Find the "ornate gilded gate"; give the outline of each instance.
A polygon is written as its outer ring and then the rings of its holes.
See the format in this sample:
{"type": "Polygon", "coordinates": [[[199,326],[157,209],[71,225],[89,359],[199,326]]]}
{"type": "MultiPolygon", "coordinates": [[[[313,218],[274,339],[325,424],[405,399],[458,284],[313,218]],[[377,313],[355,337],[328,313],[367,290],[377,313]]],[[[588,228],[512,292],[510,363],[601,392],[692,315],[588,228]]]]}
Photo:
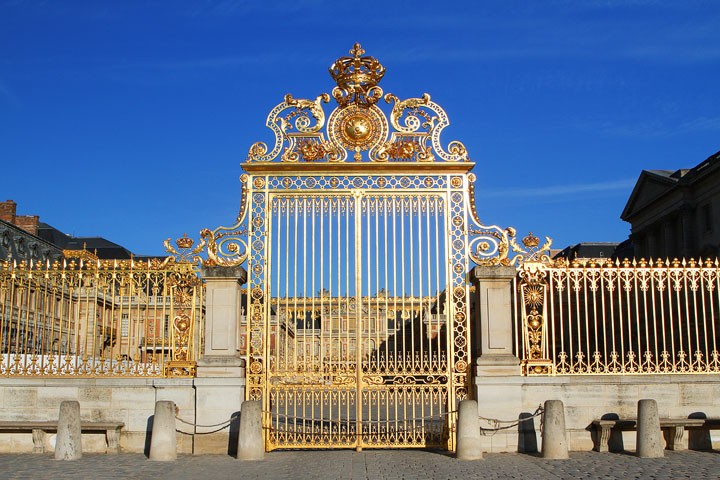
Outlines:
{"type": "Polygon", "coordinates": [[[452,141],[446,151],[440,144],[440,133],[449,123],[444,111],[426,95],[401,101],[377,86],[386,69],[356,44],[349,57],[338,58],[329,71],[337,83],[331,95],[338,105],[326,119],[323,104],[331,100],[327,93],[312,100],[298,100],[289,95],[268,115],[267,126],[276,134],[272,150],[263,143],[254,144],[243,167],[243,197],[237,225],[203,232],[211,264],[234,265],[247,262],[248,280],[243,329],[246,349],[247,398],[263,400],[266,449],[286,448],[441,447],[453,449],[456,402],[468,396],[470,371],[469,290],[466,277],[470,260],[498,262],[507,256],[507,233],[496,227],[481,227],[473,208],[471,166],[463,144],[452,141]],[[390,105],[389,117],[377,106],[381,99],[390,105]]]}

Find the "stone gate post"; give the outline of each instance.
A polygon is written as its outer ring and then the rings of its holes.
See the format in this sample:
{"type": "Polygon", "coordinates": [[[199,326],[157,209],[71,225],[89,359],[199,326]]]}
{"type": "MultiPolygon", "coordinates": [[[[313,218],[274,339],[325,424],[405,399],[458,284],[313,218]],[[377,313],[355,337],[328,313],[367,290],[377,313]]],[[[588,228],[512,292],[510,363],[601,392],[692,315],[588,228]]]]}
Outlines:
{"type": "Polygon", "coordinates": [[[478,376],[507,376],[520,375],[520,359],[514,354],[513,310],[512,295],[513,281],[517,274],[515,267],[509,266],[492,266],[490,267],[475,267],[471,273],[471,279],[475,288],[475,316],[473,326],[473,353],[476,357],[476,369],[478,376]]]}
{"type": "Polygon", "coordinates": [[[233,450],[236,444],[237,427],[239,422],[237,416],[245,395],[245,370],[244,359],[240,357],[239,343],[241,316],[241,286],[247,281],[247,271],[241,266],[229,267],[218,266],[214,267],[203,267],[201,273],[206,285],[206,304],[204,345],[197,366],[197,375],[195,382],[197,403],[195,424],[208,426],[195,428],[197,433],[211,432],[220,428],[211,426],[226,422],[234,416],[230,426],[214,434],[195,435],[195,453],[199,454],[233,450]]]}
{"type": "MultiPolygon", "coordinates": [[[[470,278],[475,290],[472,326],[472,354],[475,360],[475,384],[479,415],[484,417],[504,420],[517,419],[522,412],[521,400],[522,382],[520,360],[515,353],[514,311],[512,298],[514,281],[517,274],[516,268],[511,266],[477,266],[471,272],[470,278]]],[[[483,436],[483,450],[488,451],[513,451],[518,445],[517,430],[506,430],[494,435],[483,436]]],[[[482,427],[491,427],[483,422],[482,427]]]]}

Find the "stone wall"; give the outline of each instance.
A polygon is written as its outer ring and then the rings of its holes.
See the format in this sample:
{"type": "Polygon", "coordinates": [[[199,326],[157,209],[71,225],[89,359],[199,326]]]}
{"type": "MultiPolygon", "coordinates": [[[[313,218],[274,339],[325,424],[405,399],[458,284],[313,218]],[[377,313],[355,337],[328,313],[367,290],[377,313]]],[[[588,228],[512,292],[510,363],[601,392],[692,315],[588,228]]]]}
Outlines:
{"type": "MultiPolygon", "coordinates": [[[[503,420],[514,420],[532,413],[546,400],[562,400],[565,406],[566,424],[570,450],[589,451],[593,446],[593,438],[589,426],[593,420],[608,414],[616,414],[622,418],[635,418],[638,400],[648,398],[657,400],[660,417],[685,418],[692,414],[703,414],[710,418],[720,418],[720,375],[630,375],[618,376],[589,375],[585,376],[525,377],[475,377],[479,416],[503,420]]],[[[502,452],[531,451],[541,448],[540,419],[536,418],[520,435],[518,427],[488,433],[482,437],[484,451],[502,452]]],[[[623,432],[623,441],[626,449],[635,450],[635,432],[623,432]]],[[[715,446],[720,442],[720,431],[712,432],[715,446]]],[[[492,428],[491,422],[481,421],[483,427],[492,428]]]]}
{"type": "MultiPolygon", "coordinates": [[[[62,378],[58,379],[0,379],[0,420],[57,420],[60,403],[66,400],[76,400],[80,402],[81,420],[98,421],[119,421],[125,423],[120,440],[121,452],[146,452],[149,447],[149,434],[156,401],[167,400],[175,402],[177,409],[177,417],[190,423],[177,422],[177,444],[179,453],[231,453],[236,445],[228,438],[237,428],[237,418],[225,429],[200,427],[194,425],[213,425],[226,422],[239,413],[241,402],[244,397],[244,379],[209,381],[205,379],[122,378],[102,379],[84,379],[62,378]],[[220,429],[214,433],[205,433],[220,429]]],[[[32,434],[28,433],[0,433],[0,452],[32,452],[32,434]]],[[[83,451],[88,452],[105,452],[105,435],[83,433],[83,451]]],[[[48,434],[46,438],[46,451],[53,451],[54,434],[48,434]]]]}
{"type": "MultiPolygon", "coordinates": [[[[106,379],[0,379],[0,420],[57,420],[60,403],[65,400],[80,401],[82,420],[121,421],[125,423],[120,442],[122,452],[144,453],[149,445],[149,430],[156,400],[171,400],[177,404],[177,416],[191,424],[177,423],[178,452],[189,454],[233,454],[237,439],[238,416],[244,393],[243,378],[147,379],[126,378],[106,379]],[[225,423],[233,417],[230,427],[224,428],[213,426],[225,423]]],[[[720,418],[720,375],[628,375],[624,376],[564,376],[548,377],[496,376],[475,378],[479,416],[503,420],[514,420],[532,413],[546,400],[561,399],[565,405],[566,423],[570,450],[589,451],[593,446],[592,433],[588,428],[592,421],[608,414],[616,414],[623,418],[635,418],[638,399],[649,398],[657,399],[660,416],[682,418],[699,413],[711,418],[720,418]]],[[[541,449],[540,419],[536,418],[522,430],[517,427],[486,433],[482,438],[482,449],[488,452],[534,451],[541,449]]],[[[32,451],[32,439],[29,433],[0,433],[0,453],[32,451]]],[[[83,449],[87,452],[105,452],[105,444],[103,434],[83,434],[83,449]]],[[[624,432],[623,437],[625,448],[632,451],[635,447],[635,432],[624,432]]],[[[54,435],[47,435],[46,450],[52,452],[54,435]]],[[[715,448],[720,447],[720,430],[714,433],[715,448]]],[[[481,425],[487,429],[495,425],[481,419],[481,425]]]]}

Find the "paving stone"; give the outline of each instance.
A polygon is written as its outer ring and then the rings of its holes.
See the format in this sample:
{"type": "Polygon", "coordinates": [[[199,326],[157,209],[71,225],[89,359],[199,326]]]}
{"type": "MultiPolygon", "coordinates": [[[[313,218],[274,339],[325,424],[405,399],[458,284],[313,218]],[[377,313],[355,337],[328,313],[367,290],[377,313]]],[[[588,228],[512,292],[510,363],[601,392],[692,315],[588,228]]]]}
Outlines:
{"type": "Polygon", "coordinates": [[[0,454],[0,476],[4,479],[119,479],[170,478],[175,480],[209,478],[214,480],[231,479],[283,479],[302,480],[351,479],[355,480],[374,479],[514,479],[642,479],[716,479],[720,477],[720,454],[716,452],[667,451],[664,458],[643,459],[627,454],[588,452],[571,452],[569,460],[559,461],[547,460],[535,455],[502,453],[486,454],[483,460],[459,462],[444,452],[412,450],[366,450],[359,453],[348,450],[330,451],[279,451],[268,453],[263,461],[241,462],[227,455],[179,455],[177,461],[164,463],[151,462],[142,454],[121,454],[117,455],[89,454],[74,462],[56,462],[51,454],[0,454]]]}

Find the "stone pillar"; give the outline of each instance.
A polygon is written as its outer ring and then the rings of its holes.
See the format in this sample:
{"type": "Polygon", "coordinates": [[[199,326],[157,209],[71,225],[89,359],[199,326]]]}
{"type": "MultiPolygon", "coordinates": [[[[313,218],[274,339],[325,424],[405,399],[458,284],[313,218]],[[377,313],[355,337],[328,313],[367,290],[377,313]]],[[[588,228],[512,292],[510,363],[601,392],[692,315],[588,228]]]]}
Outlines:
{"type": "MultiPolygon", "coordinates": [[[[522,397],[523,378],[521,374],[520,360],[513,352],[515,342],[513,334],[514,315],[512,301],[513,280],[518,273],[514,267],[497,266],[493,267],[476,267],[469,274],[475,288],[473,316],[471,324],[471,351],[475,365],[475,383],[478,414],[486,418],[501,419],[517,418],[523,412],[522,397]]],[[[481,441],[483,451],[511,451],[518,446],[518,431],[514,429],[500,431],[493,435],[482,436],[481,441]]],[[[494,425],[480,423],[484,427],[493,427],[494,425]]]]}
{"type": "Polygon", "coordinates": [[[654,225],[651,225],[648,229],[646,237],[647,246],[645,251],[646,259],[650,260],[651,259],[656,260],[659,256],[657,251],[656,242],[656,230],[654,225]]]}
{"type": "MultiPolygon", "coordinates": [[[[683,258],[699,257],[699,254],[695,247],[696,238],[698,238],[698,231],[696,226],[694,210],[690,207],[685,207],[681,209],[680,217],[681,239],[681,250],[683,258]]],[[[698,251],[701,245],[698,245],[698,251]]]]}
{"type": "Polygon", "coordinates": [[[156,461],[173,461],[177,459],[176,422],[175,415],[175,404],[171,401],[157,401],[155,406],[151,436],[149,459],[156,461]]]}
{"type": "Polygon", "coordinates": [[[237,367],[235,374],[239,373],[240,362],[238,362],[240,325],[241,319],[241,292],[240,288],[247,280],[247,273],[241,265],[234,267],[202,267],[202,274],[206,284],[206,306],[205,347],[198,367],[218,368],[222,365],[228,368],[237,367]]]}
{"type": "Polygon", "coordinates": [[[460,460],[477,460],[482,459],[481,438],[477,402],[473,400],[464,400],[459,403],[458,413],[457,436],[456,458],[460,460]]]}
{"type": "Polygon", "coordinates": [[[657,405],[656,401],[652,399],[642,399],[638,401],[637,421],[636,453],[639,458],[659,458],[664,457],[664,452],[662,440],[662,436],[657,405]]]}
{"type": "Polygon", "coordinates": [[[543,458],[550,459],[569,459],[565,419],[563,402],[559,400],[547,400],[544,404],[544,408],[542,452],[543,458]]]}
{"type": "MultiPolygon", "coordinates": [[[[241,287],[247,280],[247,272],[242,266],[228,267],[203,267],[201,274],[206,284],[206,305],[204,349],[197,364],[197,378],[193,381],[196,389],[197,406],[195,423],[199,425],[215,425],[229,421],[239,413],[245,396],[245,366],[244,359],[240,357],[240,345],[241,325],[243,321],[241,287]]],[[[236,444],[228,439],[228,431],[237,432],[237,425],[232,423],[230,428],[211,434],[203,434],[213,429],[200,427],[196,428],[195,447],[195,454],[213,453],[222,450],[234,452],[236,444]]]]}
{"type": "Polygon", "coordinates": [[[238,460],[262,460],[264,457],[264,445],[262,427],[262,403],[260,400],[243,402],[240,417],[240,421],[238,437],[237,454],[238,460]]]}
{"type": "Polygon", "coordinates": [[[475,287],[475,315],[471,327],[474,332],[472,338],[474,344],[473,350],[477,358],[476,363],[478,376],[497,376],[520,375],[520,361],[514,352],[512,289],[513,281],[517,274],[515,267],[501,266],[492,267],[475,267],[471,273],[471,279],[475,287]]]}
{"type": "Polygon", "coordinates": [[[77,460],[82,458],[81,424],[80,415],[80,404],[76,401],[63,401],[60,406],[56,439],[55,456],[55,460],[77,460]]]}
{"type": "Polygon", "coordinates": [[[664,238],[664,252],[666,257],[673,258],[677,258],[681,256],[675,246],[675,234],[674,227],[675,229],[673,218],[667,217],[663,223],[662,227],[664,238]]]}

